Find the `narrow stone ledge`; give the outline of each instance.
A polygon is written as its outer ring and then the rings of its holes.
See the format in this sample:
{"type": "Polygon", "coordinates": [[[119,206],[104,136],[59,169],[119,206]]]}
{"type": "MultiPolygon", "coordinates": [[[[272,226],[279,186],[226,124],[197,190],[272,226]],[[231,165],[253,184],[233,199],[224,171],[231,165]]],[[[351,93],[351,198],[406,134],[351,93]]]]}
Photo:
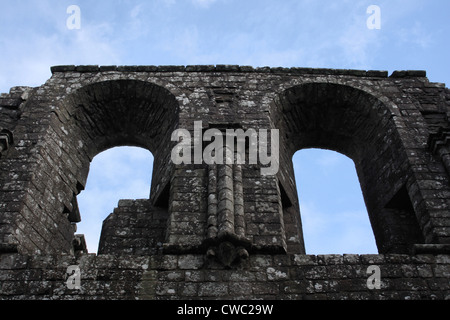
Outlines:
{"type": "Polygon", "coordinates": [[[388,71],[382,71],[370,70],[366,72],[366,76],[368,77],[372,77],[387,78],[388,76],[388,71]]]}
{"type": "Polygon", "coordinates": [[[137,71],[140,72],[154,72],[158,70],[158,67],[154,65],[148,65],[144,66],[137,66],[137,71]]]}
{"type": "Polygon", "coordinates": [[[238,72],[240,71],[240,67],[237,65],[216,65],[216,72],[238,72]]]}
{"type": "MultiPolygon", "coordinates": [[[[388,78],[388,71],[383,71],[371,70],[367,71],[363,70],[343,69],[315,68],[290,67],[259,67],[232,65],[219,64],[217,65],[192,65],[184,66],[170,65],[156,66],[152,65],[146,66],[107,66],[87,65],[76,66],[74,65],[64,65],[51,67],[52,74],[59,72],[71,72],[76,71],[81,73],[92,72],[106,72],[110,71],[129,72],[222,72],[261,73],[286,74],[317,75],[337,75],[363,77],[369,77],[388,78]]],[[[426,77],[426,71],[409,70],[411,71],[396,71],[390,76],[394,78],[413,77],[426,77]]]]}
{"type": "Polygon", "coordinates": [[[254,70],[257,72],[262,73],[269,73],[271,72],[271,68],[269,67],[258,67],[254,70]]]}
{"type": "Polygon", "coordinates": [[[137,66],[117,66],[116,70],[119,72],[137,72],[137,66]]]}
{"type": "Polygon", "coordinates": [[[100,66],[99,69],[100,72],[106,72],[113,71],[117,71],[117,66],[100,66]]]}
{"type": "Polygon", "coordinates": [[[396,70],[398,71],[394,71],[390,77],[393,78],[397,78],[416,77],[426,77],[426,71],[422,70],[396,70]]]}
{"type": "Polygon", "coordinates": [[[241,72],[255,72],[255,69],[251,66],[241,66],[240,68],[241,72]]]}
{"type": "Polygon", "coordinates": [[[270,69],[271,73],[290,73],[290,68],[276,67],[270,69]]]}
{"type": "Polygon", "coordinates": [[[158,66],[157,69],[158,72],[185,72],[186,70],[185,66],[178,66],[169,65],[165,66],[158,66]]]}
{"type": "Polygon", "coordinates": [[[82,66],[77,66],[75,70],[76,71],[81,73],[94,72],[98,72],[100,70],[98,65],[84,65],[82,66]]]}
{"type": "Polygon", "coordinates": [[[210,72],[215,71],[215,66],[213,65],[189,65],[187,66],[186,67],[186,72],[210,72]]]}
{"type": "Polygon", "coordinates": [[[334,75],[345,75],[352,76],[363,77],[367,75],[367,72],[364,70],[343,69],[330,69],[331,74],[334,75]]]}
{"type": "MultiPolygon", "coordinates": [[[[318,68],[297,68],[293,68],[285,69],[286,72],[297,74],[303,74],[326,75],[336,75],[355,76],[359,77],[372,76],[370,77],[376,76],[380,76],[380,77],[385,75],[385,71],[367,71],[363,70],[345,69],[340,69],[318,68]]],[[[284,70],[279,68],[274,68],[280,70],[284,70]]]]}
{"type": "Polygon", "coordinates": [[[51,70],[52,74],[59,72],[71,72],[75,71],[76,67],[75,65],[63,65],[59,66],[55,66],[51,67],[51,70]]]}

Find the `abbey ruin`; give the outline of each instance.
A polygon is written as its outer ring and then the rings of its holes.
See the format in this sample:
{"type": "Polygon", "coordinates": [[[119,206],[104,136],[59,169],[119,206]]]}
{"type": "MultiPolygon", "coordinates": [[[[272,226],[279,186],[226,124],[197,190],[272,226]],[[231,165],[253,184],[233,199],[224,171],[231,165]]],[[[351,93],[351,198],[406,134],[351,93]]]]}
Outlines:
{"type": "Polygon", "coordinates": [[[294,68],[258,68],[230,65],[204,66],[56,66],[51,68],[52,77],[40,87],[15,87],[0,96],[0,299],[302,299],[325,300],[348,299],[450,299],[450,90],[442,84],[429,81],[424,71],[376,71],[294,68]],[[300,210],[292,160],[293,153],[304,148],[322,148],[340,152],[354,161],[379,253],[375,255],[308,255],[305,251],[300,210]],[[83,219],[77,205],[77,195],[85,188],[91,160],[102,151],[116,146],[138,146],[148,150],[155,156],[149,199],[120,201],[113,213],[104,221],[98,253],[87,253],[84,236],[76,234],[76,224],[83,219]],[[226,135],[226,130],[278,130],[279,168],[275,174],[261,175],[261,163],[173,163],[171,154],[178,141],[171,140],[174,130],[183,129],[195,137],[194,124],[202,121],[202,132],[213,129],[226,135]],[[369,286],[371,265],[378,267],[381,273],[379,286],[369,286]],[[69,266],[76,266],[78,286],[68,286],[69,266]]]}

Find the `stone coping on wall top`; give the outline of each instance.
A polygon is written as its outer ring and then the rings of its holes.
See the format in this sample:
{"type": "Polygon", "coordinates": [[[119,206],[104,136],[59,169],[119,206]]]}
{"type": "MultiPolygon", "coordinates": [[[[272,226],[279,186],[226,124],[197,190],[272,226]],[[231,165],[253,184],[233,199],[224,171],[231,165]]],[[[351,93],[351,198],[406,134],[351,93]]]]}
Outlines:
{"type": "MultiPolygon", "coordinates": [[[[60,72],[77,72],[81,73],[94,72],[106,72],[110,71],[125,72],[221,72],[260,73],[278,73],[332,75],[342,75],[364,77],[373,77],[388,78],[388,71],[364,70],[342,69],[312,68],[300,68],[294,67],[290,68],[278,67],[259,67],[232,65],[199,65],[177,66],[170,65],[160,66],[112,66],[82,65],[78,66],[72,65],[62,65],[50,67],[52,74],[60,72]]],[[[394,78],[417,77],[426,77],[426,71],[420,70],[407,70],[403,71],[394,71],[390,77],[394,78]]]]}
{"type": "MultiPolygon", "coordinates": [[[[414,255],[404,254],[320,254],[316,255],[308,254],[289,254],[285,255],[281,254],[272,255],[268,254],[254,254],[249,256],[250,265],[276,265],[280,266],[323,265],[349,264],[356,265],[378,264],[380,265],[393,264],[437,264],[450,265],[450,254],[431,254],[423,253],[414,255]]],[[[148,261],[149,258],[156,263],[161,263],[165,265],[169,262],[189,262],[203,266],[203,264],[208,258],[203,254],[188,253],[182,254],[143,255],[121,254],[107,254],[83,253],[79,255],[61,254],[34,254],[6,253],[0,253],[0,270],[17,269],[22,269],[33,265],[34,261],[47,261],[54,265],[58,261],[86,261],[90,260],[107,261],[122,261],[125,265],[134,261],[148,261]]]]}

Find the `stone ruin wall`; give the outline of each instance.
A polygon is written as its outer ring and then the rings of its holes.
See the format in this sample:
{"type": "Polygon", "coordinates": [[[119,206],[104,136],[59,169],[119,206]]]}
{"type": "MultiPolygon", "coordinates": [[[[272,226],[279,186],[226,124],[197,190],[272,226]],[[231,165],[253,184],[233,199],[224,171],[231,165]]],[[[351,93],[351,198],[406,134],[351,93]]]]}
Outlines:
{"type": "Polygon", "coordinates": [[[60,66],[52,67],[52,77],[39,88],[15,87],[0,97],[0,299],[363,299],[448,299],[450,295],[450,187],[449,183],[450,161],[447,135],[449,131],[450,91],[442,84],[429,82],[424,71],[397,71],[390,75],[384,71],[370,71],[298,68],[255,68],[243,66],[216,65],[212,66],[60,66]],[[298,150],[311,147],[330,149],[347,155],[354,161],[379,251],[379,255],[307,255],[304,246],[300,211],[291,156],[298,150]],[[75,198],[84,188],[93,156],[109,148],[124,145],[139,146],[151,151],[155,159],[149,199],[123,200],[104,222],[98,253],[87,253],[83,236],[76,234],[76,224],[82,219],[75,198]],[[194,121],[202,121],[203,129],[279,129],[280,169],[276,175],[262,177],[259,165],[174,165],[169,158],[175,143],[169,138],[175,129],[184,128],[195,134],[194,121]],[[68,266],[79,266],[81,289],[72,289],[66,285],[68,266]],[[381,272],[381,287],[373,289],[367,286],[370,266],[377,266],[381,272]]]}

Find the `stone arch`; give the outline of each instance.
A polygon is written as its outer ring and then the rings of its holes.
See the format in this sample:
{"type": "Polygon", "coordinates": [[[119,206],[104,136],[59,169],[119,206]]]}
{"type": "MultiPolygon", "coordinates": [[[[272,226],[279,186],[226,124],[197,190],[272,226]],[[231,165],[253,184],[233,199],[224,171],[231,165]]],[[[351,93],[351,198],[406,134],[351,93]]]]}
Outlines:
{"type": "Polygon", "coordinates": [[[85,186],[89,170],[90,163],[94,156],[107,149],[119,146],[137,146],[148,150],[154,155],[154,167],[149,205],[157,204],[167,208],[171,169],[170,160],[171,132],[178,126],[179,106],[175,96],[166,89],[149,82],[134,80],[112,80],[93,83],[82,87],[68,95],[55,106],[49,116],[49,124],[41,138],[41,147],[34,176],[27,191],[29,198],[36,199],[35,194],[46,194],[32,209],[40,211],[33,213],[43,216],[42,221],[34,226],[36,240],[19,246],[23,252],[74,253],[73,241],[76,223],[81,221],[75,198],[85,186]]]}
{"type": "MultiPolygon", "coordinates": [[[[351,158],[355,164],[378,249],[382,253],[407,253],[415,243],[423,243],[424,239],[410,195],[409,188],[415,178],[408,164],[408,159],[398,127],[402,127],[396,108],[386,106],[386,102],[363,90],[346,85],[334,83],[305,83],[287,89],[279,94],[272,105],[278,115],[274,122],[275,127],[280,128],[280,164],[282,168],[279,175],[279,180],[286,197],[292,199],[290,203],[297,203],[295,183],[289,176],[293,177],[292,157],[296,151],[308,148],[316,148],[327,149],[339,152],[351,158]]],[[[285,221],[294,221],[295,209],[286,214],[285,221]]],[[[299,227],[301,230],[301,222],[299,218],[299,227]]],[[[287,233],[290,227],[286,227],[287,233]]]]}

